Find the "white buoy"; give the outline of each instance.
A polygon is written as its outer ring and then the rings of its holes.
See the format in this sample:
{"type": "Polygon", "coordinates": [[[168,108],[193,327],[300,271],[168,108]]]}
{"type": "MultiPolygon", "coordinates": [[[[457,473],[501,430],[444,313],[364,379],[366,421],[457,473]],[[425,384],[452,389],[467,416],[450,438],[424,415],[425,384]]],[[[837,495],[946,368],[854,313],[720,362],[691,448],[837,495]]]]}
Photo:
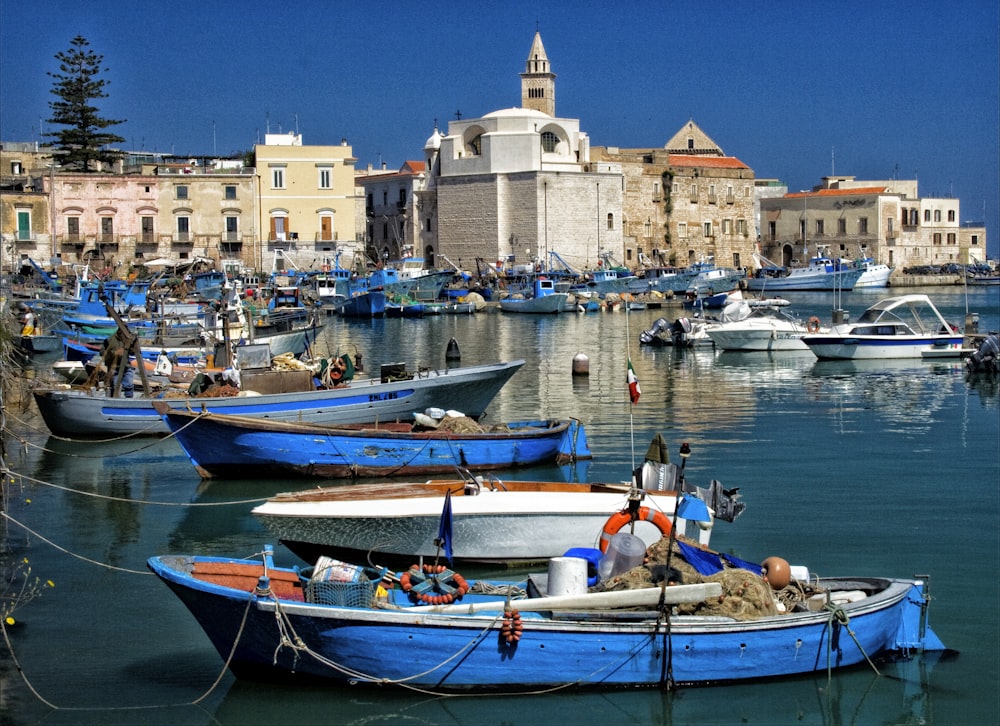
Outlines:
{"type": "Polygon", "coordinates": [[[577,595],[587,593],[587,561],[581,558],[573,557],[554,557],[549,559],[547,590],[547,596],[577,595]]]}
{"type": "Polygon", "coordinates": [[[589,376],[589,358],[582,352],[576,355],[573,359],[572,368],[572,374],[575,376],[589,376]]]}

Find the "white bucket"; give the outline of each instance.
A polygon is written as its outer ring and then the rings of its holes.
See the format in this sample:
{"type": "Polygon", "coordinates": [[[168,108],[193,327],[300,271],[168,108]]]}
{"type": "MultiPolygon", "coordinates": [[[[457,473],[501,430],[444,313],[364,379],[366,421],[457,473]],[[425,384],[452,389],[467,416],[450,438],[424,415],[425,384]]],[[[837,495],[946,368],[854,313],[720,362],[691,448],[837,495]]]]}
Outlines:
{"type": "Polygon", "coordinates": [[[585,594],[587,590],[587,561],[581,558],[573,557],[554,557],[549,560],[547,590],[548,596],[574,595],[585,594]]]}

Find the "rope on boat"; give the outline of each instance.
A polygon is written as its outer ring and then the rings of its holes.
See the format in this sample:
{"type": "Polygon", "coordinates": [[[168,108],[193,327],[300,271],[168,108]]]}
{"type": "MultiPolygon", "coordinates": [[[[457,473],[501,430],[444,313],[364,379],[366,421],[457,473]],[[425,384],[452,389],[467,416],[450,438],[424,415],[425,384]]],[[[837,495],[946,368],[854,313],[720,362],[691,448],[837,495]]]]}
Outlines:
{"type": "Polygon", "coordinates": [[[827,666],[828,680],[832,678],[832,649],[833,629],[834,621],[840,623],[852,638],[855,644],[875,673],[880,676],[881,674],[862,646],[854,632],[849,625],[850,619],[846,612],[842,607],[831,602],[827,601],[824,605],[824,609],[828,610],[830,614],[828,621],[828,629],[829,633],[827,641],[827,666]]]}

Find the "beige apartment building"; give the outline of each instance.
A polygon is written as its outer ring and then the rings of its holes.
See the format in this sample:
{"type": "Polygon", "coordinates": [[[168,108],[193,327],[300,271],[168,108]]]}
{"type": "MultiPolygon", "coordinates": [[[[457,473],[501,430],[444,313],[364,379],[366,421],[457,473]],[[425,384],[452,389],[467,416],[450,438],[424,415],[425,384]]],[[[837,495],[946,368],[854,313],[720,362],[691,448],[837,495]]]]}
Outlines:
{"type": "Polygon", "coordinates": [[[332,264],[341,247],[348,246],[354,255],[356,198],[355,183],[355,159],[351,148],[344,139],[340,145],[304,146],[300,134],[266,134],[265,143],[256,145],[254,150],[259,189],[259,226],[263,260],[258,260],[257,268],[270,269],[270,261],[280,257],[300,269],[311,269],[332,264]]]}
{"type": "Polygon", "coordinates": [[[768,261],[785,266],[804,263],[816,253],[849,259],[872,257],[878,262],[900,269],[920,265],[962,264],[986,260],[986,229],[982,226],[961,225],[960,202],[957,198],[919,198],[917,180],[858,180],[851,176],[828,176],[811,190],[760,200],[761,218],[760,252],[768,261]]]}
{"type": "Polygon", "coordinates": [[[592,147],[591,160],[613,164],[621,170],[624,180],[622,207],[625,262],[633,267],[674,265],[683,267],[698,261],[713,260],[719,265],[740,268],[752,265],[756,239],[754,199],[755,173],[737,158],[729,156],[693,122],[689,121],[662,148],[626,149],[615,147],[592,147]]]}

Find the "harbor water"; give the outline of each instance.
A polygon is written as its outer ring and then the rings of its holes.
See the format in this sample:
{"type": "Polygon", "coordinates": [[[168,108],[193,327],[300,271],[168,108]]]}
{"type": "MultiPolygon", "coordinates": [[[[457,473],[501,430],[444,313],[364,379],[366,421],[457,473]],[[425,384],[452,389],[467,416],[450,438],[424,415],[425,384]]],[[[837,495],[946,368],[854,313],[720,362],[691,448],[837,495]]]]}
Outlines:
{"type": "MultiPolygon", "coordinates": [[[[524,358],[526,362],[486,413],[488,422],[573,417],[583,421],[595,460],[570,467],[543,467],[501,473],[501,477],[626,481],[656,433],[662,433],[674,457],[684,441],[692,448],[685,476],[700,487],[717,478],[727,489],[738,487],[748,508],[736,522],[715,524],[712,546],[756,562],[776,554],[821,576],[930,576],[930,623],[952,653],[898,662],[766,682],[664,690],[558,690],[541,694],[459,697],[396,688],[281,685],[236,681],[181,601],[144,567],[151,555],[174,553],[252,556],[270,539],[249,513],[253,506],[276,492],[317,486],[316,480],[234,480],[202,482],[176,443],[166,438],[74,443],[49,435],[32,404],[23,410],[7,400],[6,460],[15,474],[6,480],[2,546],[3,597],[21,597],[0,653],[0,723],[11,724],[437,724],[817,724],[995,724],[1000,722],[1000,574],[1000,381],[994,376],[969,376],[959,360],[820,362],[810,353],[737,353],[639,346],[639,334],[658,317],[678,311],[651,310],[536,316],[500,314],[358,321],[329,318],[317,346],[322,353],[360,353],[369,372],[383,362],[444,368],[447,345],[454,337],[464,365],[524,358]],[[624,379],[630,358],[641,385],[641,398],[631,407],[624,379]],[[582,352],[589,360],[589,376],[573,375],[573,360],[582,352]]],[[[1000,288],[924,288],[948,319],[962,326],[967,312],[978,313],[980,332],[1000,329],[1000,288]]],[[[825,293],[787,294],[796,315],[830,320],[831,310],[841,306],[855,320],[883,291],[855,291],[837,299],[825,293]]],[[[304,564],[278,545],[277,560],[304,564]]],[[[385,658],[406,658],[405,643],[385,658]]]]}

